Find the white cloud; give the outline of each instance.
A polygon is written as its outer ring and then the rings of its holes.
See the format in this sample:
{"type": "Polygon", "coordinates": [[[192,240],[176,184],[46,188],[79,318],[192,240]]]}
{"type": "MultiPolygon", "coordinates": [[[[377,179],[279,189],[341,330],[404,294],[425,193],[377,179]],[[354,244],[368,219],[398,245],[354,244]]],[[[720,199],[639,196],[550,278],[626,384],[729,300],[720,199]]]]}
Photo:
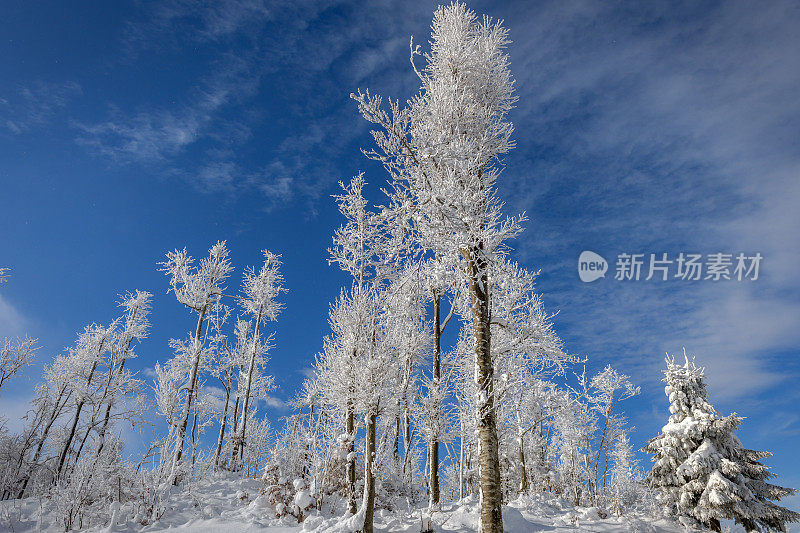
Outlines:
{"type": "Polygon", "coordinates": [[[15,337],[24,335],[30,327],[29,322],[13,304],[0,294],[0,338],[5,337],[15,337]]]}
{"type": "Polygon", "coordinates": [[[288,408],[287,404],[282,400],[276,397],[269,395],[265,395],[259,398],[269,407],[282,410],[288,408]]]}
{"type": "Polygon", "coordinates": [[[607,279],[605,288],[583,287],[578,281],[550,287],[551,299],[573,319],[570,334],[596,350],[596,357],[617,360],[655,381],[665,351],[677,352],[685,345],[708,369],[712,398],[749,398],[788,376],[772,362],[772,354],[799,350],[800,278],[795,272],[800,261],[800,213],[800,163],[795,152],[800,105],[795,95],[800,84],[800,58],[796,55],[795,10],[790,15],[781,3],[757,10],[746,4],[725,3],[686,19],[666,5],[639,6],[635,12],[599,4],[548,3],[536,11],[516,6],[514,16],[506,15],[513,33],[512,70],[517,75],[521,101],[515,114],[520,149],[512,155],[504,186],[515,208],[528,210],[534,222],[520,240],[520,258],[526,263],[547,253],[565,257],[561,264],[533,265],[550,271],[573,268],[580,250],[603,244],[610,252],[639,251],[762,252],[762,278],[749,284],[714,285],[710,282],[654,288],[642,282],[627,285],[607,279]],[[550,213],[560,209],[568,227],[548,226],[550,213]],[[528,161],[513,162],[528,150],[528,161]]]}
{"type": "Polygon", "coordinates": [[[5,426],[11,434],[20,433],[25,427],[27,421],[23,418],[31,408],[32,395],[18,394],[13,395],[7,394],[2,399],[2,413],[0,417],[5,419],[5,426]]]}
{"type": "Polygon", "coordinates": [[[79,96],[82,92],[81,86],[73,81],[57,83],[48,83],[39,81],[28,86],[22,86],[13,94],[9,94],[7,98],[0,98],[0,124],[4,124],[7,130],[15,135],[26,133],[51,124],[73,99],[79,96]]]}
{"type": "Polygon", "coordinates": [[[163,44],[165,39],[178,46],[188,43],[198,43],[224,40],[243,34],[248,35],[258,30],[271,14],[268,3],[264,0],[228,0],[210,3],[193,0],[168,0],[147,5],[142,17],[138,20],[128,22],[123,33],[124,45],[129,55],[134,56],[140,52],[163,44]]]}

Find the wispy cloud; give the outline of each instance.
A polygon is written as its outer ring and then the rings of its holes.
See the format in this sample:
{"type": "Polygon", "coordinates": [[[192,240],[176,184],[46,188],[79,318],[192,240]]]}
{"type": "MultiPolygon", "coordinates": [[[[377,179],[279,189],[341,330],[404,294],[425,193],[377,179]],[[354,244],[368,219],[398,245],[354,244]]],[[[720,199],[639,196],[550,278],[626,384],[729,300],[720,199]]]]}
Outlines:
{"type": "Polygon", "coordinates": [[[796,143],[800,105],[795,96],[800,84],[800,66],[791,19],[800,21],[798,10],[777,4],[756,11],[744,3],[725,3],[679,14],[666,5],[642,5],[634,12],[622,6],[552,2],[533,12],[519,7],[508,18],[516,43],[512,49],[512,67],[517,76],[521,102],[515,113],[520,149],[511,157],[504,187],[514,210],[527,209],[533,220],[530,231],[520,239],[520,258],[555,272],[574,273],[578,252],[596,248],[605,253],[684,251],[759,251],[765,257],[761,279],[748,285],[670,284],[661,287],[605,281],[605,288],[581,286],[576,276],[542,279],[552,293],[550,300],[565,310],[569,335],[596,352],[655,378],[665,350],[678,351],[684,344],[707,368],[715,398],[747,398],[788,377],[771,364],[770,354],[800,348],[799,313],[800,280],[794,272],[800,259],[800,243],[793,236],[800,228],[800,192],[796,143]],[[540,264],[540,257],[563,258],[559,264],[540,264]]]}
{"type": "Polygon", "coordinates": [[[30,324],[29,320],[7,299],[0,295],[0,339],[4,337],[17,337],[26,334],[29,328],[30,324]]]}
{"type": "Polygon", "coordinates": [[[262,395],[259,399],[263,401],[268,407],[279,410],[287,409],[288,407],[284,401],[279,398],[275,397],[271,395],[262,395]]]}
{"type": "MultiPolygon", "coordinates": [[[[77,142],[117,163],[163,163],[180,154],[188,147],[202,139],[207,139],[232,126],[219,116],[223,109],[252,95],[258,87],[260,72],[254,72],[247,59],[224,56],[228,60],[204,80],[200,80],[188,103],[169,109],[143,109],[129,114],[112,104],[107,120],[92,124],[76,123],[80,131],[77,142]]],[[[248,135],[240,130],[239,135],[248,135]]]]}
{"type": "Polygon", "coordinates": [[[72,81],[60,83],[46,83],[41,81],[28,86],[21,86],[13,93],[0,97],[0,128],[4,128],[6,132],[16,135],[33,131],[51,123],[56,117],[75,98],[81,94],[82,90],[80,85],[72,81]]]}
{"type": "Polygon", "coordinates": [[[309,215],[316,213],[315,203],[342,177],[337,169],[337,163],[348,153],[359,159],[357,137],[365,138],[366,128],[347,95],[363,83],[402,97],[410,95],[414,77],[399,75],[396,65],[403,65],[403,74],[409,74],[406,49],[410,33],[409,13],[422,15],[421,21],[431,18],[428,6],[410,9],[390,3],[378,2],[359,7],[335,2],[264,2],[253,0],[233,0],[212,4],[186,0],[141,4],[140,15],[128,23],[122,36],[123,62],[135,62],[156,50],[161,54],[183,54],[188,47],[197,48],[208,61],[206,79],[185,81],[193,87],[177,104],[132,106],[110,101],[106,118],[78,123],[80,145],[118,165],[138,164],[158,169],[160,174],[182,177],[201,191],[234,193],[255,190],[263,194],[268,208],[296,201],[305,202],[309,215]],[[240,154],[253,154],[253,130],[270,138],[258,163],[240,154]],[[266,114],[274,98],[291,106],[281,110],[282,123],[278,127],[266,114]],[[404,21],[409,29],[387,24],[387,19],[404,21]]]}
{"type": "Polygon", "coordinates": [[[174,48],[190,43],[225,40],[241,34],[252,35],[261,30],[263,23],[271,17],[270,3],[264,0],[228,0],[211,3],[194,0],[168,0],[157,2],[147,2],[142,5],[142,16],[138,19],[127,23],[122,36],[124,48],[130,56],[135,56],[142,51],[162,47],[170,42],[174,48]]]}
{"type": "Polygon", "coordinates": [[[164,110],[153,112],[139,112],[131,116],[126,116],[117,107],[112,107],[109,119],[96,124],[77,124],[83,134],[78,139],[79,143],[119,163],[134,161],[142,161],[146,162],[163,161],[169,156],[173,156],[198,139],[201,127],[210,120],[209,114],[200,106],[191,106],[177,113],[164,110]]]}

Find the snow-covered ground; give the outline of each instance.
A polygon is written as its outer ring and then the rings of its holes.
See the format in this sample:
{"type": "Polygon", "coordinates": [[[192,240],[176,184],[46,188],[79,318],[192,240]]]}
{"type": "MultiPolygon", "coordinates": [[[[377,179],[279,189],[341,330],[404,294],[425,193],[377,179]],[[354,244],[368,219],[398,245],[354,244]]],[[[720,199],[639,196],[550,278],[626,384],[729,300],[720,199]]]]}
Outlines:
{"type": "MultiPolygon", "coordinates": [[[[202,533],[221,532],[244,533],[259,531],[272,533],[313,532],[343,533],[349,531],[347,522],[337,513],[312,511],[300,525],[293,517],[278,519],[264,496],[260,496],[261,482],[257,480],[214,479],[201,482],[186,489],[173,489],[162,503],[165,512],[155,524],[144,526],[137,522],[132,507],[123,504],[117,511],[114,523],[88,530],[99,532],[109,531],[126,532],[188,531],[202,533]]],[[[674,523],[635,516],[601,518],[602,511],[595,508],[573,507],[558,497],[546,494],[521,497],[509,503],[503,513],[505,529],[510,532],[621,532],[678,533],[684,529],[674,523]]],[[[473,497],[451,503],[444,503],[429,518],[425,509],[402,504],[396,511],[376,510],[375,520],[376,532],[420,532],[428,517],[436,532],[478,532],[478,499],[473,497]]],[[[0,531],[27,532],[58,532],[63,530],[53,512],[49,511],[46,503],[33,498],[22,501],[0,501],[0,531]]]]}

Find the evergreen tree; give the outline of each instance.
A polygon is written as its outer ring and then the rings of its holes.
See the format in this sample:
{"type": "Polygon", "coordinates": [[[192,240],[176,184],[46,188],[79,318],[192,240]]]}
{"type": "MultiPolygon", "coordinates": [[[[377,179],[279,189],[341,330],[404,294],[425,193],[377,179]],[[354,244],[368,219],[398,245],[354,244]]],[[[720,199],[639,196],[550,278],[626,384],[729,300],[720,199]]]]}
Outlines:
{"type": "Polygon", "coordinates": [[[800,520],[800,514],[779,506],[772,502],[797,491],[770,484],[767,480],[776,476],[760,461],[771,453],[745,449],[734,433],[744,419],[734,414],[722,417],[708,401],[703,368],[697,366],[684,353],[685,365],[676,364],[673,357],[667,357],[666,383],[665,392],[669,398],[671,415],[661,434],[651,440],[643,450],[654,455],[654,467],[646,478],[662,505],[715,531],[720,531],[720,520],[729,519],[741,524],[748,531],[785,531],[785,523],[800,520]]]}

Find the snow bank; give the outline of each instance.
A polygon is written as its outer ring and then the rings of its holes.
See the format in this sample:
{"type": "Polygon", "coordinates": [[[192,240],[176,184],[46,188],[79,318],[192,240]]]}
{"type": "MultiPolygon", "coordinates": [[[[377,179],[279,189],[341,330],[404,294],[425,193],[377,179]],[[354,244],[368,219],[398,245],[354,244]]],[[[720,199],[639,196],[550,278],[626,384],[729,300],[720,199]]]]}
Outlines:
{"type": "MultiPolygon", "coordinates": [[[[103,528],[94,528],[94,532],[147,533],[169,530],[202,533],[248,533],[257,531],[271,533],[352,533],[362,528],[364,519],[363,511],[349,517],[311,509],[302,523],[297,524],[293,517],[279,519],[266,496],[260,494],[262,486],[259,480],[215,478],[181,490],[170,491],[164,503],[165,512],[158,522],[146,526],[134,520],[131,505],[116,505],[111,509],[114,519],[103,528]]],[[[597,507],[575,507],[553,494],[539,494],[519,497],[503,508],[505,531],[512,533],[547,531],[556,533],[581,531],[585,532],[684,533],[679,524],[636,515],[614,516],[597,507]]],[[[422,507],[416,508],[399,505],[394,512],[376,508],[375,530],[382,533],[420,533],[423,523],[430,523],[436,533],[475,533],[479,531],[479,500],[475,497],[469,497],[457,502],[442,503],[433,513],[422,507]]],[[[20,502],[0,502],[0,531],[29,532],[39,531],[39,502],[30,499],[20,502]]],[[[41,518],[41,530],[50,533],[61,532],[62,528],[51,513],[44,509],[41,518]]],[[[295,504],[304,508],[312,498],[304,486],[295,494],[295,504]]]]}

